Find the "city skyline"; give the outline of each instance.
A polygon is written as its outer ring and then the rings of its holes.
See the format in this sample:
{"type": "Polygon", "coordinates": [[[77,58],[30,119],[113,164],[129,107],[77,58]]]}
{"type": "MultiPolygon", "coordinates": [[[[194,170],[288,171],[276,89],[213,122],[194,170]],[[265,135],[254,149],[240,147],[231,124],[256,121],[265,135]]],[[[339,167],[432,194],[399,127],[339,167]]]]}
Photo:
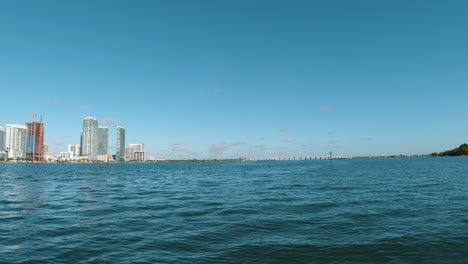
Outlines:
{"type": "MultiPolygon", "coordinates": [[[[77,134],[82,128],[81,120],[88,115],[98,117],[98,125],[113,129],[120,125],[127,129],[127,142],[135,143],[144,142],[147,155],[165,159],[218,158],[296,156],[324,156],[331,150],[338,156],[355,156],[405,154],[427,154],[453,148],[468,141],[468,109],[458,101],[468,95],[468,78],[463,69],[468,68],[466,57],[468,17],[462,12],[468,8],[467,1],[387,1],[298,1],[292,4],[281,1],[249,1],[221,2],[205,0],[201,2],[175,2],[142,1],[137,5],[121,0],[111,5],[101,2],[82,1],[73,3],[45,2],[20,5],[13,2],[4,3],[0,15],[2,39],[0,43],[0,83],[3,98],[0,125],[29,122],[31,111],[47,117],[45,141],[53,153],[65,151],[68,144],[80,144],[77,134]]],[[[109,152],[115,153],[116,133],[108,132],[109,152]]]]}

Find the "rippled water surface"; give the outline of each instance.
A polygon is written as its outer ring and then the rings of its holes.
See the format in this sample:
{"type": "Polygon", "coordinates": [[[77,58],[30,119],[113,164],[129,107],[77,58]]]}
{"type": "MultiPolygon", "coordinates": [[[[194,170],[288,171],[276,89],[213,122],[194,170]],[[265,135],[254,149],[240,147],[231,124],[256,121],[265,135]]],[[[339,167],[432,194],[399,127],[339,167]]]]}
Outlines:
{"type": "Polygon", "coordinates": [[[426,158],[361,160],[201,163],[113,164],[109,166],[101,164],[0,164],[0,263],[468,263],[468,157],[454,158],[426,158]]]}

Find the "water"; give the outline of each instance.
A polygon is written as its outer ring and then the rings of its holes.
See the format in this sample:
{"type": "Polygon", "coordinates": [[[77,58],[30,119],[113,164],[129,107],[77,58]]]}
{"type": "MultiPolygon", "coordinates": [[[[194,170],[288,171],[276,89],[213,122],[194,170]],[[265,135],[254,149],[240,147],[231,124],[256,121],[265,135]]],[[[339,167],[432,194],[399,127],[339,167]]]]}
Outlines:
{"type": "Polygon", "coordinates": [[[101,164],[0,164],[0,263],[466,263],[468,258],[468,157],[453,158],[425,158],[362,160],[204,163],[114,164],[108,166],[101,164]]]}

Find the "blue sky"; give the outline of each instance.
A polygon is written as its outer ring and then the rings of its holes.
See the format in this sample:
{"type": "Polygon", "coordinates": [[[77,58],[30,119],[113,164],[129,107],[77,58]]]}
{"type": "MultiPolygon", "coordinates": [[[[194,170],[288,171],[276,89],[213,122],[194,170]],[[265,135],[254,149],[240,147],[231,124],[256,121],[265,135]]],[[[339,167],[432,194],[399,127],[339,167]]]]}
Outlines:
{"type": "Polygon", "coordinates": [[[159,158],[212,158],[294,156],[324,156],[331,150],[337,155],[422,154],[449,149],[468,141],[468,29],[468,1],[386,1],[380,0],[358,1],[337,0],[317,1],[177,1],[1,1],[0,6],[0,127],[6,123],[23,123],[30,120],[30,113],[42,114],[46,125],[46,142],[52,151],[64,151],[67,144],[78,144],[83,117],[94,116],[110,127],[110,145],[115,146],[115,124],[127,128],[127,143],[144,143],[149,155],[159,158]]]}

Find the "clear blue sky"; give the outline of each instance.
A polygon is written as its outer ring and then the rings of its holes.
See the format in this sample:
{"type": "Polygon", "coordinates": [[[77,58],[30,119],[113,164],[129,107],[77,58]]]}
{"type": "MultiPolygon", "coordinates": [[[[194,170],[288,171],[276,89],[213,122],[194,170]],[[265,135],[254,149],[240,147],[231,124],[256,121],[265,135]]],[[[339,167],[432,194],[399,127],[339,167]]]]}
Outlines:
{"type": "Polygon", "coordinates": [[[149,154],[157,158],[229,158],[243,155],[254,157],[326,155],[332,149],[336,155],[418,154],[446,150],[468,141],[468,1],[384,0],[355,1],[341,0],[307,1],[207,1],[203,0],[129,1],[14,1],[0,2],[0,124],[29,122],[31,112],[43,115],[46,126],[46,142],[52,151],[64,151],[67,144],[78,144],[82,120],[85,116],[94,116],[110,127],[110,145],[115,146],[115,124],[127,128],[127,143],[144,143],[149,154]]]}

